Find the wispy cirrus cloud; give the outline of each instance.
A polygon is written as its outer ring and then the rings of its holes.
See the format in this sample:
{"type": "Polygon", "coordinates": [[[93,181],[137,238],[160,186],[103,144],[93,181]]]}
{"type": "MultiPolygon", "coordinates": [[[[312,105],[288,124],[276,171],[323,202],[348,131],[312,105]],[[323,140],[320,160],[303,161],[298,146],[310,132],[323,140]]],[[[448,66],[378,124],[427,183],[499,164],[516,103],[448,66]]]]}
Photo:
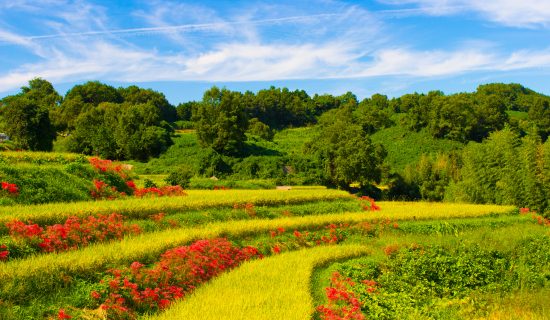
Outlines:
{"type": "MultiPolygon", "coordinates": [[[[394,37],[383,16],[397,14],[418,14],[445,15],[474,10],[481,13],[490,11],[491,5],[464,0],[448,0],[443,3],[433,0],[409,0],[398,2],[407,6],[373,13],[364,7],[333,1],[318,1],[312,12],[310,5],[303,8],[282,3],[249,5],[220,11],[212,7],[176,2],[156,2],[127,14],[133,18],[133,25],[123,24],[105,7],[84,1],[50,0],[47,5],[42,2],[20,0],[0,5],[4,12],[15,12],[37,23],[32,33],[8,19],[0,23],[0,49],[15,47],[32,55],[36,59],[0,71],[0,92],[12,90],[39,76],[55,83],[95,80],[125,82],[176,81],[264,81],[298,79],[347,79],[381,77],[445,77],[480,71],[502,71],[550,68],[550,48],[502,50],[491,42],[462,40],[450,48],[431,48],[420,50],[408,39],[394,37]]],[[[491,21],[511,21],[512,2],[500,1],[503,5],[498,13],[493,13],[491,21]]],[[[543,26],[545,8],[541,8],[540,18],[519,19],[522,24],[543,26]]],[[[394,5],[399,1],[384,1],[394,5]]]]}
{"type": "MultiPolygon", "coordinates": [[[[26,36],[12,32],[0,31],[0,42],[25,47],[42,58],[39,62],[23,64],[0,75],[0,91],[4,91],[21,85],[32,77],[40,76],[53,81],[75,81],[87,79],[99,79],[117,81],[195,80],[212,80],[235,81],[326,77],[333,73],[339,73],[355,63],[355,59],[363,54],[365,42],[381,41],[375,39],[379,25],[367,11],[350,6],[331,11],[303,15],[299,10],[292,15],[279,15],[267,14],[261,10],[251,12],[249,8],[224,18],[214,11],[201,15],[208,20],[198,20],[194,14],[192,23],[170,24],[179,21],[187,22],[178,12],[174,6],[179,4],[158,4],[150,18],[142,20],[150,26],[135,28],[109,28],[108,19],[104,9],[80,2],[74,7],[69,7],[52,15],[54,19],[46,19],[43,24],[54,33],[26,36]],[[143,40],[154,40],[161,44],[159,37],[173,38],[177,44],[166,51],[142,45],[134,39],[136,35],[143,40]],[[79,21],[69,18],[69,12],[78,12],[79,21]],[[194,46],[187,45],[193,42],[194,46]]],[[[141,17],[142,13],[137,11],[134,16],[141,17]]]]}
{"type": "Polygon", "coordinates": [[[517,27],[525,27],[529,28],[542,27],[546,28],[550,27],[550,1],[544,0],[494,0],[488,1],[470,0],[379,0],[383,3],[402,6],[405,5],[412,5],[415,7],[410,7],[392,10],[397,14],[424,14],[440,16],[471,12],[477,13],[482,17],[492,22],[508,26],[517,27]]]}

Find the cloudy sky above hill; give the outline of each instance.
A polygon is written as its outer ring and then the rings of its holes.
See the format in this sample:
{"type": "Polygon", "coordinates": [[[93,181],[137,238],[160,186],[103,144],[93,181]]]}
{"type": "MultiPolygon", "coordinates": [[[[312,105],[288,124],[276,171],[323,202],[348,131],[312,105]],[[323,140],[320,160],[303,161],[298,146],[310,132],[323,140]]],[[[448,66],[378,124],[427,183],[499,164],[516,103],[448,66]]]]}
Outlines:
{"type": "Polygon", "coordinates": [[[62,95],[74,84],[96,79],[116,86],[135,84],[164,92],[172,103],[201,98],[202,92],[214,84],[236,90],[256,90],[273,85],[304,89],[310,93],[341,93],[352,91],[362,98],[377,92],[393,96],[415,91],[419,92],[440,89],[448,93],[474,90],[479,84],[491,82],[516,82],[550,95],[550,0],[505,0],[483,1],[468,0],[288,1],[132,1],[0,0],[0,97],[15,92],[31,78],[41,77],[53,83],[62,95]]]}

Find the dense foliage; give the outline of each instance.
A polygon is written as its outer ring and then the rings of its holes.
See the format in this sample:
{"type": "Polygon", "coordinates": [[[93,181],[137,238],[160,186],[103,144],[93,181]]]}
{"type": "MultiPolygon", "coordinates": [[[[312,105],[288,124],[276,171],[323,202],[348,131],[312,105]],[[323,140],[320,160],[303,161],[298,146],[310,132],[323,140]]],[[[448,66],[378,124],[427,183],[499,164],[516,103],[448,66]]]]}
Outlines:
{"type": "Polygon", "coordinates": [[[487,249],[477,244],[463,244],[453,247],[447,247],[439,245],[427,246],[412,243],[409,248],[402,249],[386,247],[388,257],[378,262],[370,257],[339,264],[326,291],[329,304],[318,309],[321,313],[321,319],[400,319],[412,314],[422,318],[442,318],[463,319],[472,318],[474,314],[482,314],[490,311],[490,301],[484,301],[490,294],[503,296],[519,290],[537,290],[548,285],[548,271],[550,239],[547,235],[539,235],[523,239],[514,243],[513,247],[503,250],[487,249]],[[331,317],[331,315],[352,313],[356,317],[331,317]]]}
{"type": "Polygon", "coordinates": [[[204,93],[203,100],[193,112],[193,119],[197,133],[198,139],[202,146],[210,148],[219,153],[230,154],[237,154],[242,148],[246,138],[245,134],[248,124],[248,119],[243,111],[242,98],[242,94],[224,89],[214,87],[204,93]]]}
{"type": "Polygon", "coordinates": [[[338,97],[330,94],[309,96],[305,91],[271,87],[257,92],[241,92],[214,87],[205,92],[202,100],[184,102],[175,107],[168,102],[162,93],[133,86],[119,89],[96,81],[77,85],[70,89],[64,97],[59,95],[48,81],[38,78],[30,81],[18,94],[2,99],[0,127],[12,140],[1,144],[2,149],[50,150],[57,131],[55,150],[68,151],[100,156],[107,159],[131,159],[149,163],[145,164],[135,163],[138,173],[171,174],[168,183],[188,185],[194,176],[222,178],[228,180],[269,180],[268,184],[319,184],[346,189],[359,187],[363,193],[379,198],[466,201],[513,204],[547,211],[548,203],[547,139],[550,133],[550,98],[517,84],[496,83],[480,85],[475,92],[446,95],[440,91],[406,94],[392,99],[377,93],[360,101],[351,91],[338,97]],[[180,175],[174,167],[188,166],[180,175]]]}

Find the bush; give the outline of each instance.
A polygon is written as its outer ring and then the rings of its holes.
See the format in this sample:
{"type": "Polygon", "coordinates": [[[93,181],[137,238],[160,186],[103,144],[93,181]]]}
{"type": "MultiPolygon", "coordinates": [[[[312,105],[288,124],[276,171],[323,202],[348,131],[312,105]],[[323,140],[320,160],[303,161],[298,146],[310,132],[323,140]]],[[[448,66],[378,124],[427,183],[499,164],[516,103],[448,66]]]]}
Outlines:
{"type": "Polygon", "coordinates": [[[187,188],[190,184],[190,179],[194,176],[194,172],[192,168],[190,166],[184,165],[177,168],[173,171],[165,178],[165,182],[173,186],[178,185],[184,188],[187,188]]]}

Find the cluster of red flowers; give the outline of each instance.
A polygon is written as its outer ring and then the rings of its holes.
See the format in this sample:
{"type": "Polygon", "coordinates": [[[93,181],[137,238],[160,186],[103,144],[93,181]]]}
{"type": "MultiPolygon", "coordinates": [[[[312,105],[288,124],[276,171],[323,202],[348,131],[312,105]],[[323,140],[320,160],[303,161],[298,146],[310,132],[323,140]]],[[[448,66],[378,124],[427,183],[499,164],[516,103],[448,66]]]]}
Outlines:
{"type": "Polygon", "coordinates": [[[0,245],[0,261],[2,261],[7,260],[9,255],[9,251],[7,250],[7,246],[5,245],[0,245]]]}
{"type": "MultiPolygon", "coordinates": [[[[143,188],[137,188],[136,184],[130,178],[129,173],[131,166],[123,164],[117,164],[110,160],[103,160],[95,157],[89,159],[90,164],[100,173],[113,173],[119,176],[123,179],[133,195],[140,198],[147,196],[156,196],[160,197],[165,196],[183,196],[187,195],[181,186],[171,186],[143,188]]],[[[110,185],[103,181],[94,179],[93,181],[94,187],[89,191],[94,199],[105,199],[110,200],[126,196],[126,192],[119,192],[116,187],[110,185]]]]}
{"type": "Polygon", "coordinates": [[[230,190],[230,188],[225,186],[215,186],[214,185],[213,190],[230,190]]]}
{"type": "Polygon", "coordinates": [[[181,186],[178,185],[174,186],[164,186],[159,188],[155,187],[138,189],[139,188],[134,188],[134,196],[140,198],[146,196],[156,196],[160,197],[165,196],[183,196],[187,195],[181,186]]]}
{"type": "Polygon", "coordinates": [[[64,319],[72,319],[72,315],[71,317],[70,315],[66,313],[65,309],[60,309],[58,312],[58,318],[59,320],[64,319]]]}
{"type": "Polygon", "coordinates": [[[124,192],[118,192],[118,191],[115,186],[110,186],[106,183],[100,180],[94,179],[93,182],[94,188],[90,190],[90,193],[93,198],[97,200],[100,199],[104,199],[111,200],[119,198],[126,195],[125,194],[124,192]]]}
{"type": "Polygon", "coordinates": [[[244,209],[245,213],[251,217],[253,217],[252,218],[257,216],[257,212],[256,212],[254,204],[252,203],[240,204],[236,203],[233,205],[233,209],[237,210],[240,209],[244,209]]]}
{"type": "Polygon", "coordinates": [[[162,254],[160,261],[149,268],[138,262],[132,263],[130,267],[122,270],[110,270],[111,276],[102,282],[106,287],[99,292],[95,291],[91,293],[92,298],[102,301],[101,308],[107,311],[109,319],[120,319],[135,318],[137,312],[148,312],[165,308],[174,300],[182,297],[192,291],[197,286],[209,280],[224,271],[235,267],[244,261],[261,256],[258,250],[252,247],[239,248],[235,246],[225,238],[206,240],[200,240],[188,246],[184,246],[169,250],[162,254]]]}
{"type": "Polygon", "coordinates": [[[390,244],[392,245],[388,245],[383,248],[383,251],[386,256],[390,256],[397,252],[400,248],[399,245],[395,244],[390,244]]]}
{"type": "Polygon", "coordinates": [[[128,225],[123,222],[123,216],[119,214],[113,213],[109,215],[104,215],[90,216],[84,219],[76,217],[69,217],[63,224],[47,225],[45,229],[31,222],[26,223],[16,220],[6,223],[10,236],[17,242],[26,244],[37,247],[40,251],[47,252],[59,252],[74,249],[85,246],[93,242],[105,241],[112,239],[121,239],[127,234],[137,234],[141,232],[140,228],[136,225],[128,225]]]}
{"type": "Polygon", "coordinates": [[[270,237],[272,238],[272,242],[270,245],[270,251],[275,254],[278,254],[285,249],[289,248],[310,247],[328,244],[336,244],[345,239],[346,235],[345,229],[349,229],[351,225],[342,223],[338,225],[332,224],[322,227],[318,230],[310,231],[302,231],[294,230],[291,236],[285,234],[285,229],[281,227],[274,230],[269,231],[270,237]]]}
{"type": "Polygon", "coordinates": [[[367,292],[370,293],[375,293],[377,289],[378,285],[378,284],[376,281],[372,280],[364,280],[360,281],[367,287],[367,292]]]}
{"type": "Polygon", "coordinates": [[[124,179],[128,177],[128,172],[130,168],[128,165],[116,163],[110,160],[105,160],[95,157],[89,158],[89,163],[97,170],[104,173],[108,172],[112,172],[119,175],[124,179]]]}
{"type": "Polygon", "coordinates": [[[323,320],[364,320],[365,316],[361,312],[361,305],[359,300],[351,289],[356,284],[349,278],[344,278],[337,272],[333,272],[331,279],[331,286],[324,289],[329,303],[317,307],[317,310],[320,314],[320,318],[323,320]]]}
{"type": "Polygon", "coordinates": [[[149,216],[151,220],[153,220],[158,226],[163,227],[170,227],[174,228],[179,226],[179,225],[178,221],[171,219],[165,219],[166,214],[161,212],[162,213],[154,214],[149,216]]]}
{"type": "Polygon", "coordinates": [[[2,183],[1,181],[1,186],[2,190],[7,190],[7,192],[11,195],[17,195],[19,190],[16,184],[10,183],[3,181],[2,183]]]}
{"type": "Polygon", "coordinates": [[[550,219],[548,219],[538,214],[537,212],[533,211],[532,211],[528,208],[520,208],[519,210],[520,214],[525,215],[529,213],[533,214],[531,215],[534,220],[537,220],[537,223],[540,225],[544,225],[550,227],[550,219]]]}
{"type": "Polygon", "coordinates": [[[359,198],[360,203],[364,211],[380,211],[381,209],[377,204],[376,206],[375,200],[367,196],[363,196],[359,198]]]}
{"type": "Polygon", "coordinates": [[[390,227],[394,229],[398,229],[399,227],[397,220],[392,220],[388,218],[380,219],[381,220],[376,219],[372,221],[368,221],[358,224],[359,229],[363,232],[364,235],[373,236],[379,236],[389,229],[390,227]]]}

